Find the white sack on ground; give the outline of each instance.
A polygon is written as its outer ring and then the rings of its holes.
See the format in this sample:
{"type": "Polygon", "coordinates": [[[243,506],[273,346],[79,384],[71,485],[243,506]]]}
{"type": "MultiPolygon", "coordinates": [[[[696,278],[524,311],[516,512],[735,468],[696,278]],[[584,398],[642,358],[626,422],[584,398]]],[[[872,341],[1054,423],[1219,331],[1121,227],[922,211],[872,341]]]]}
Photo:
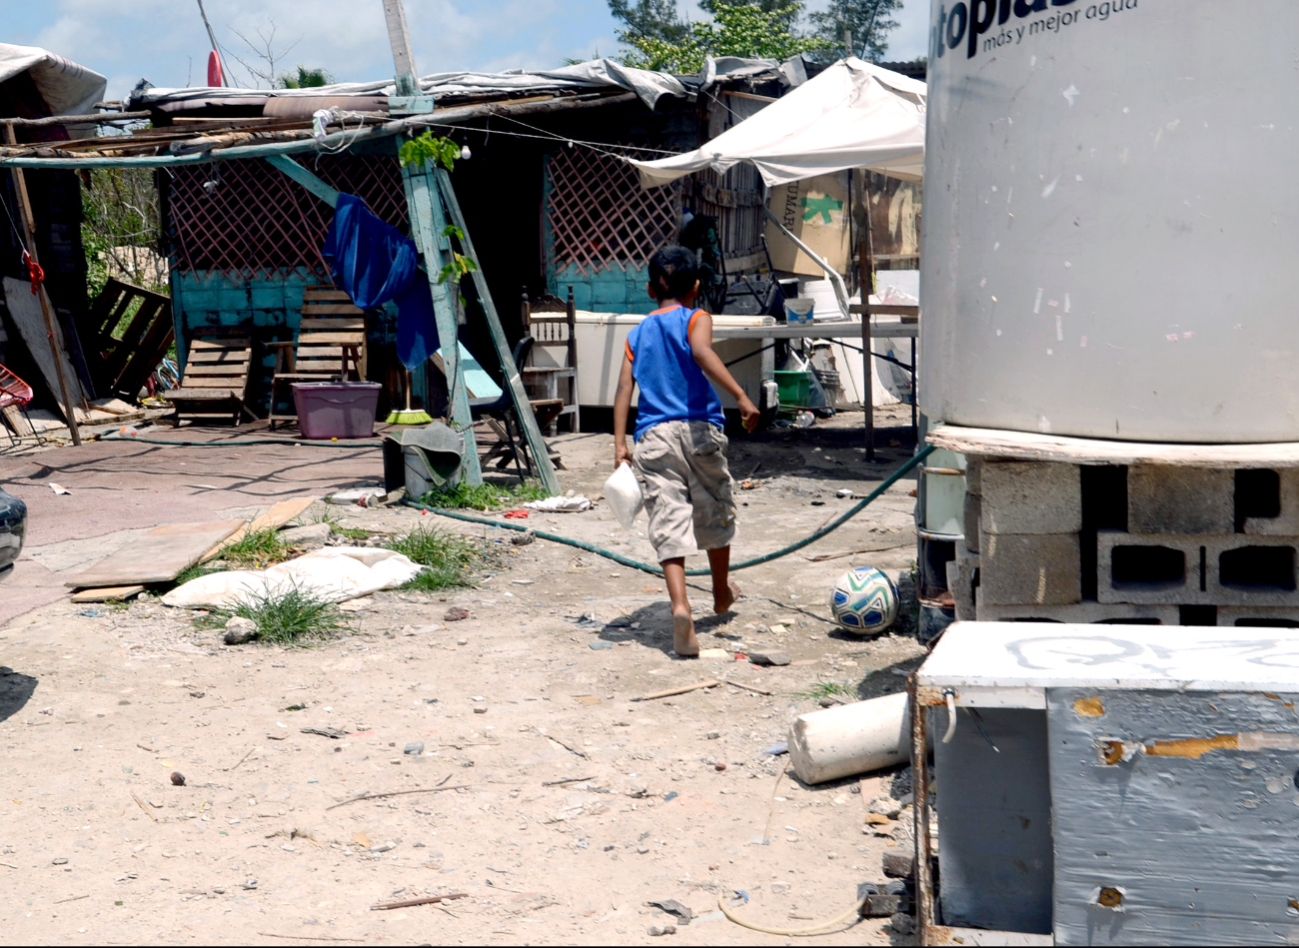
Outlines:
{"type": "Polygon", "coordinates": [[[851,168],[863,168],[906,180],[919,181],[923,174],[926,84],[852,57],[841,61],[692,152],[652,161],[633,161],[640,171],[642,185],[647,188],[666,184],[687,174],[710,167],[719,174],[745,160],[754,163],[768,187],[851,168]]]}
{"type": "Polygon", "coordinates": [[[214,573],[197,578],[165,594],[162,601],[168,606],[192,608],[229,608],[251,594],[261,596],[269,591],[286,590],[294,586],[329,601],[340,602],[402,585],[420,572],[421,567],[402,554],[383,549],[339,546],[326,548],[261,571],[239,570],[214,573]]]}

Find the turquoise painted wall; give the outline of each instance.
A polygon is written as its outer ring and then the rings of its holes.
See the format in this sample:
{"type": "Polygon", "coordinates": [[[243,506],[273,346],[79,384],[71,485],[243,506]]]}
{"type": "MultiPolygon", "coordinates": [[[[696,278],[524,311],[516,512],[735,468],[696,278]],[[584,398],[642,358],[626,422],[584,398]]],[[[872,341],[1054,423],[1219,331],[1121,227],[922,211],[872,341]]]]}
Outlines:
{"type": "Polygon", "coordinates": [[[629,268],[625,271],[616,265],[594,272],[579,273],[576,267],[570,265],[561,270],[555,270],[548,253],[547,279],[549,292],[562,299],[567,299],[568,286],[573,286],[576,309],[616,313],[647,313],[654,307],[645,290],[648,280],[648,268],[629,268]]]}
{"type": "MultiPolygon", "coordinates": [[[[281,271],[265,275],[234,277],[225,273],[210,271],[184,272],[172,269],[171,290],[178,355],[183,366],[190,338],[202,335],[204,329],[218,328],[246,330],[254,340],[254,367],[250,387],[250,401],[256,411],[264,416],[268,408],[270,382],[274,369],[275,353],[266,343],[295,340],[300,326],[305,287],[322,283],[318,274],[304,269],[281,271]]],[[[395,344],[396,309],[390,303],[377,319],[372,315],[367,322],[367,344],[373,353],[375,346],[395,344]]]]}

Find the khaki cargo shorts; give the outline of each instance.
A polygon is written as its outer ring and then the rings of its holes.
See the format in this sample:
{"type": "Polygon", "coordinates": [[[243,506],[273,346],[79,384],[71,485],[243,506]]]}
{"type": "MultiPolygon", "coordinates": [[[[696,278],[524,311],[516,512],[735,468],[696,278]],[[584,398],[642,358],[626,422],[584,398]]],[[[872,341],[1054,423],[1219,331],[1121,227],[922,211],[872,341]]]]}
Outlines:
{"type": "Polygon", "coordinates": [[[723,432],[713,424],[701,421],[669,421],[652,426],[635,446],[634,468],[641,484],[649,520],[649,537],[660,562],[730,545],[735,533],[735,507],[726,456],[728,441],[723,432]]]}

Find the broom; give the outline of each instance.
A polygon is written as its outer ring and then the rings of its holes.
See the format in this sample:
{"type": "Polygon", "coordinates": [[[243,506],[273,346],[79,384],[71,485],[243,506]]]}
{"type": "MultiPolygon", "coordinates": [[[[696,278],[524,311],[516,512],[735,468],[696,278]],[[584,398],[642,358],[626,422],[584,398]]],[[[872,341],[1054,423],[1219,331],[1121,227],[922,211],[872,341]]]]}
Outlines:
{"type": "Polygon", "coordinates": [[[432,417],[422,410],[412,410],[410,402],[411,398],[412,380],[411,373],[408,369],[406,373],[405,396],[405,410],[393,410],[386,418],[386,424],[407,425],[419,425],[428,424],[433,421],[432,417]]]}

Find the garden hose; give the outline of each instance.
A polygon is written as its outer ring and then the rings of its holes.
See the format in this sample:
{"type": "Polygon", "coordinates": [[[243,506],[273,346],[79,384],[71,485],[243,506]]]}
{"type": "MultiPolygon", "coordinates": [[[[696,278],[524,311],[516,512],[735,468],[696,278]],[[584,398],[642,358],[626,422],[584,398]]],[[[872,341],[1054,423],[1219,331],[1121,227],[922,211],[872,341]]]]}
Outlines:
{"type": "Polygon", "coordinates": [[[824,930],[842,925],[860,916],[865,899],[860,899],[849,909],[840,915],[804,928],[789,928],[769,927],[743,920],[734,914],[725,904],[723,896],[718,896],[718,907],[729,920],[745,928],[764,933],[783,936],[801,936],[823,934],[829,934],[824,930]]]}
{"type": "MultiPolygon", "coordinates": [[[[937,448],[929,444],[890,475],[874,490],[844,513],[806,537],[776,551],[734,564],[729,567],[731,571],[749,568],[781,558],[813,543],[835,530],[870,505],[906,474],[916,467],[937,448]]],[[[535,537],[564,544],[611,559],[619,564],[654,574],[662,574],[661,566],[638,561],[579,540],[533,529],[535,537]]],[[[459,511],[427,506],[407,498],[403,503],[408,506],[452,519],[520,532],[529,532],[529,527],[463,513],[459,511]]],[[[686,576],[699,576],[710,575],[710,570],[701,568],[686,571],[686,576]]]]}
{"type": "Polygon", "coordinates": [[[299,440],[291,441],[279,439],[261,438],[208,442],[151,439],[143,437],[122,435],[114,433],[110,433],[101,437],[100,441],[118,441],[128,443],[142,443],[167,446],[190,447],[218,447],[264,445],[323,447],[361,449],[366,448],[382,448],[381,442],[368,442],[360,443],[336,441],[317,441],[299,440]]]}

